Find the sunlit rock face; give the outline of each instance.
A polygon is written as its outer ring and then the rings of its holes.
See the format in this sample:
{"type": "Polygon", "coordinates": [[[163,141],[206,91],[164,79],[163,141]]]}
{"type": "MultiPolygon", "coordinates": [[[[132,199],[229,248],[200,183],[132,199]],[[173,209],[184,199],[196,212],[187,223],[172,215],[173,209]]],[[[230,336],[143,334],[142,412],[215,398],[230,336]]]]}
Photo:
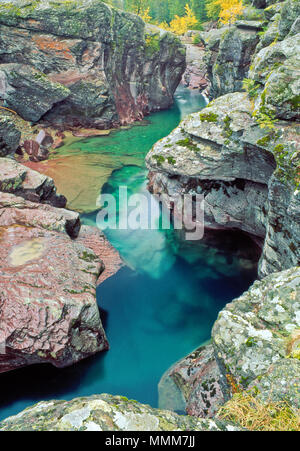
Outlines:
{"type": "Polygon", "coordinates": [[[41,120],[61,127],[80,126],[106,128],[139,120],[147,113],[169,107],[173,102],[173,95],[180,81],[185,68],[185,48],[175,36],[155,27],[147,26],[138,16],[115,9],[102,2],[91,0],[64,2],[43,0],[35,3],[21,0],[16,0],[0,5],[0,94],[5,106],[15,111],[26,120],[35,122],[41,120]]]}

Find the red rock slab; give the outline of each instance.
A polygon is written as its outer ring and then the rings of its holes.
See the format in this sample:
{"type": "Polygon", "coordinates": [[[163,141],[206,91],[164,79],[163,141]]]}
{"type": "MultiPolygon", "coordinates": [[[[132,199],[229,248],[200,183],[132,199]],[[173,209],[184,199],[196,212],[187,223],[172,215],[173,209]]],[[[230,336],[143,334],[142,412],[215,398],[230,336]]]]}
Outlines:
{"type": "Polygon", "coordinates": [[[12,194],[0,192],[0,225],[5,227],[17,224],[29,227],[39,227],[43,229],[61,232],[66,232],[70,237],[75,238],[78,236],[80,228],[80,218],[78,213],[72,211],[59,208],[56,208],[46,204],[39,204],[27,201],[23,198],[15,196],[12,194]]]}
{"type": "Polygon", "coordinates": [[[62,231],[63,220],[57,221],[57,226],[47,227],[58,212],[53,208],[51,217],[50,207],[37,205],[37,209],[42,208],[39,212],[27,203],[23,208],[16,208],[22,200],[15,198],[15,205],[7,206],[11,199],[2,199],[2,207],[0,213],[0,373],[31,364],[48,362],[58,367],[65,367],[96,353],[108,349],[108,343],[102,326],[96,299],[96,283],[105,266],[92,250],[62,231]],[[49,215],[47,224],[42,222],[43,215],[49,215]],[[24,218],[28,221],[24,225],[24,218]],[[11,219],[8,214],[10,209],[11,219]]]}
{"type": "Polygon", "coordinates": [[[96,227],[82,226],[80,232],[78,239],[75,241],[82,243],[87,247],[93,250],[96,255],[100,257],[104,264],[105,268],[98,279],[98,284],[102,283],[109,278],[116,274],[121,268],[124,264],[119,254],[115,248],[111,245],[103,233],[98,229],[96,227]]]}

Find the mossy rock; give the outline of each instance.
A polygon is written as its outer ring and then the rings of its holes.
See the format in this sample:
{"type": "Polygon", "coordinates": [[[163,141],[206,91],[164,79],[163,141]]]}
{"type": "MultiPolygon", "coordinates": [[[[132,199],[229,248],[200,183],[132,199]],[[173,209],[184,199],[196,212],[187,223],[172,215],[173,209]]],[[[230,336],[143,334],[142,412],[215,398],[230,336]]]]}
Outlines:
{"type": "Polygon", "coordinates": [[[228,422],[209,420],[186,416],[180,416],[172,412],[152,408],[121,396],[113,396],[105,394],[84,398],[80,398],[69,401],[53,401],[41,402],[13,417],[7,419],[0,423],[0,431],[213,431],[240,430],[228,422]]]}

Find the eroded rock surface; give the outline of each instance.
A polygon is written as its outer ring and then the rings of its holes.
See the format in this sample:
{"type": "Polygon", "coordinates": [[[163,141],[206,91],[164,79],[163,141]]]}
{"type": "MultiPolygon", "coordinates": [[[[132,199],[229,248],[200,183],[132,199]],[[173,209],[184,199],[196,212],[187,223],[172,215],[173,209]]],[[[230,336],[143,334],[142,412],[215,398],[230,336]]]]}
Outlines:
{"type": "Polygon", "coordinates": [[[275,122],[273,129],[263,128],[255,121],[254,106],[245,93],[233,93],[221,97],[215,100],[199,113],[192,114],[187,118],[167,137],[157,143],[147,156],[146,160],[149,170],[150,188],[155,194],[168,193],[172,198],[184,194],[202,194],[205,198],[205,225],[209,228],[223,228],[240,229],[264,241],[263,254],[260,264],[260,273],[261,277],[299,264],[300,260],[300,194],[297,187],[299,160],[299,126],[295,122],[281,121],[275,122]]]}
{"type": "Polygon", "coordinates": [[[298,267],[280,273],[276,273],[254,284],[250,290],[227,306],[219,315],[212,332],[213,344],[221,368],[243,387],[256,386],[262,399],[286,400],[296,408],[300,408],[300,398],[299,394],[300,382],[299,342],[300,334],[300,268],[298,267]]]}
{"type": "Polygon", "coordinates": [[[216,360],[213,347],[210,345],[199,348],[188,356],[172,366],[162,377],[159,384],[159,404],[160,408],[176,411],[181,411],[193,416],[211,418],[216,415],[220,407],[230,397],[225,395],[227,382],[220,370],[216,360]]]}
{"type": "Polygon", "coordinates": [[[81,226],[80,233],[77,239],[77,242],[80,242],[88,248],[93,250],[96,255],[100,257],[104,264],[105,268],[103,272],[101,273],[97,283],[103,283],[107,279],[115,275],[124,264],[119,254],[113,246],[109,242],[105,236],[104,233],[95,227],[85,226],[81,226]]]}
{"type": "Polygon", "coordinates": [[[47,362],[59,367],[67,366],[93,354],[107,349],[108,345],[101,322],[95,294],[97,280],[104,267],[102,262],[93,251],[74,239],[78,235],[80,226],[78,213],[26,201],[22,198],[6,193],[0,193],[0,237],[1,245],[0,268],[0,339],[1,345],[0,372],[8,371],[26,365],[47,362]]]}
{"type": "Polygon", "coordinates": [[[49,78],[41,72],[34,69],[29,65],[12,63],[10,64],[0,64],[0,79],[2,83],[2,89],[0,92],[0,97],[4,99],[5,106],[17,112],[25,120],[36,122],[47,112],[52,108],[55,103],[62,101],[68,97],[70,93],[69,89],[58,83],[51,82],[49,78]]]}
{"type": "Polygon", "coordinates": [[[55,185],[51,178],[20,164],[16,161],[10,158],[0,158],[0,191],[8,193],[13,193],[30,201],[50,204],[59,207],[65,207],[66,203],[66,199],[64,196],[57,194],[55,185]]]}
{"type": "Polygon", "coordinates": [[[212,344],[199,349],[171,367],[163,376],[159,385],[160,407],[176,411],[184,411],[193,416],[210,417],[216,415],[221,405],[230,399],[234,393],[248,390],[262,402],[286,402],[299,414],[300,402],[300,364],[299,360],[300,344],[300,266],[285,271],[271,275],[253,285],[248,291],[228,305],[221,311],[212,331],[212,344]]]}
{"type": "Polygon", "coordinates": [[[255,109],[258,114],[264,112],[271,116],[286,120],[296,120],[300,118],[299,105],[299,100],[300,84],[299,80],[300,70],[300,59],[298,50],[300,46],[300,32],[294,36],[288,37],[282,41],[276,42],[260,50],[254,59],[249,73],[249,77],[255,84],[255,109]]]}
{"type": "MultiPolygon", "coordinates": [[[[255,2],[254,7],[265,8],[258,24],[251,17],[236,23],[236,28],[212,30],[201,35],[205,45],[213,96],[218,97],[199,113],[191,114],[167,137],[155,145],[146,158],[149,171],[149,188],[156,194],[168,193],[173,199],[184,194],[203,194],[205,198],[205,227],[242,229],[264,242],[259,272],[262,279],[220,313],[213,329],[212,354],[215,358],[214,365],[227,383],[218,385],[221,391],[220,400],[239,391],[248,389],[263,402],[287,401],[298,415],[300,403],[299,328],[300,272],[300,226],[299,101],[299,2],[288,1],[282,3],[266,2],[255,2]],[[244,35],[250,53],[233,37],[242,32],[251,34],[244,35]],[[237,67],[244,57],[243,76],[237,67]],[[231,91],[242,91],[242,77],[249,77],[243,82],[247,93],[231,91]],[[264,32],[256,34],[264,20],[264,32]]],[[[173,366],[162,379],[160,387],[165,390],[164,402],[171,408],[179,407],[192,413],[189,403],[195,393],[194,414],[205,415],[202,403],[206,395],[206,361],[199,368],[197,360],[191,360],[193,354],[173,366]]]]}
{"type": "Polygon", "coordinates": [[[274,157],[263,149],[257,149],[250,144],[245,129],[251,130],[256,128],[251,115],[251,105],[245,93],[237,93],[227,95],[217,99],[202,112],[191,115],[186,119],[166,138],[156,144],[147,157],[147,164],[151,171],[150,180],[152,190],[157,193],[165,192],[174,197],[186,193],[196,193],[205,195],[205,223],[207,227],[216,228],[238,228],[263,239],[265,235],[265,215],[268,193],[267,184],[275,168],[275,162],[274,157]]]}
{"type": "Polygon", "coordinates": [[[177,37],[155,27],[146,26],[142,19],[135,15],[123,12],[97,0],[89,0],[65,2],[43,0],[35,3],[24,0],[14,0],[0,6],[0,97],[4,102],[4,106],[9,106],[27,120],[34,121],[43,120],[59,127],[76,126],[107,128],[141,119],[147,113],[169,107],[173,101],[173,95],[180,81],[185,68],[185,50],[177,37]]]}
{"type": "Polygon", "coordinates": [[[242,90],[243,80],[247,75],[255,48],[259,40],[257,33],[261,26],[261,22],[258,28],[251,29],[251,27],[235,26],[227,28],[223,27],[221,29],[213,30],[201,34],[202,41],[206,49],[205,61],[207,65],[208,76],[211,82],[210,94],[210,98],[214,98],[229,93],[242,90]]]}
{"type": "Polygon", "coordinates": [[[180,416],[168,411],[154,409],[149,406],[141,404],[135,401],[130,401],[125,398],[106,394],[85,398],[81,398],[70,401],[52,401],[42,402],[28,409],[13,417],[7,419],[0,423],[0,431],[37,431],[41,430],[56,431],[235,431],[239,430],[239,428],[225,422],[194,418],[187,416],[180,416]]]}
{"type": "Polygon", "coordinates": [[[193,44],[193,39],[198,35],[193,33],[191,37],[185,36],[182,40],[186,47],[186,61],[187,65],[185,73],[183,74],[182,83],[187,87],[191,89],[197,89],[201,91],[201,92],[205,90],[205,94],[209,92],[209,81],[207,75],[207,67],[204,61],[205,52],[203,44],[199,44],[197,45],[193,44]]]}
{"type": "Polygon", "coordinates": [[[12,121],[10,116],[2,111],[0,115],[0,157],[4,157],[11,154],[13,155],[16,151],[19,145],[21,134],[13,121],[12,121]]]}

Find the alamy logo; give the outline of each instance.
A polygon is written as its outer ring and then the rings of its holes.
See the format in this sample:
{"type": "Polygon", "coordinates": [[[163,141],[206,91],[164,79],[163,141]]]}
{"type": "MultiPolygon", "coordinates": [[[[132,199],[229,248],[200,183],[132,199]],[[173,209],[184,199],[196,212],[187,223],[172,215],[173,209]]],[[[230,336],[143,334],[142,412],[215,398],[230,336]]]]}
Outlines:
{"type": "Polygon", "coordinates": [[[128,195],[128,190],[126,186],[119,187],[118,206],[116,197],[110,194],[104,194],[100,195],[97,201],[97,205],[100,209],[97,218],[97,226],[102,230],[110,229],[129,230],[159,230],[157,229],[169,230],[173,228],[176,230],[186,230],[185,239],[191,241],[197,241],[202,239],[204,234],[204,196],[196,194],[189,194],[172,197],[165,194],[158,196],[152,196],[140,193],[131,195],[128,195]]]}

